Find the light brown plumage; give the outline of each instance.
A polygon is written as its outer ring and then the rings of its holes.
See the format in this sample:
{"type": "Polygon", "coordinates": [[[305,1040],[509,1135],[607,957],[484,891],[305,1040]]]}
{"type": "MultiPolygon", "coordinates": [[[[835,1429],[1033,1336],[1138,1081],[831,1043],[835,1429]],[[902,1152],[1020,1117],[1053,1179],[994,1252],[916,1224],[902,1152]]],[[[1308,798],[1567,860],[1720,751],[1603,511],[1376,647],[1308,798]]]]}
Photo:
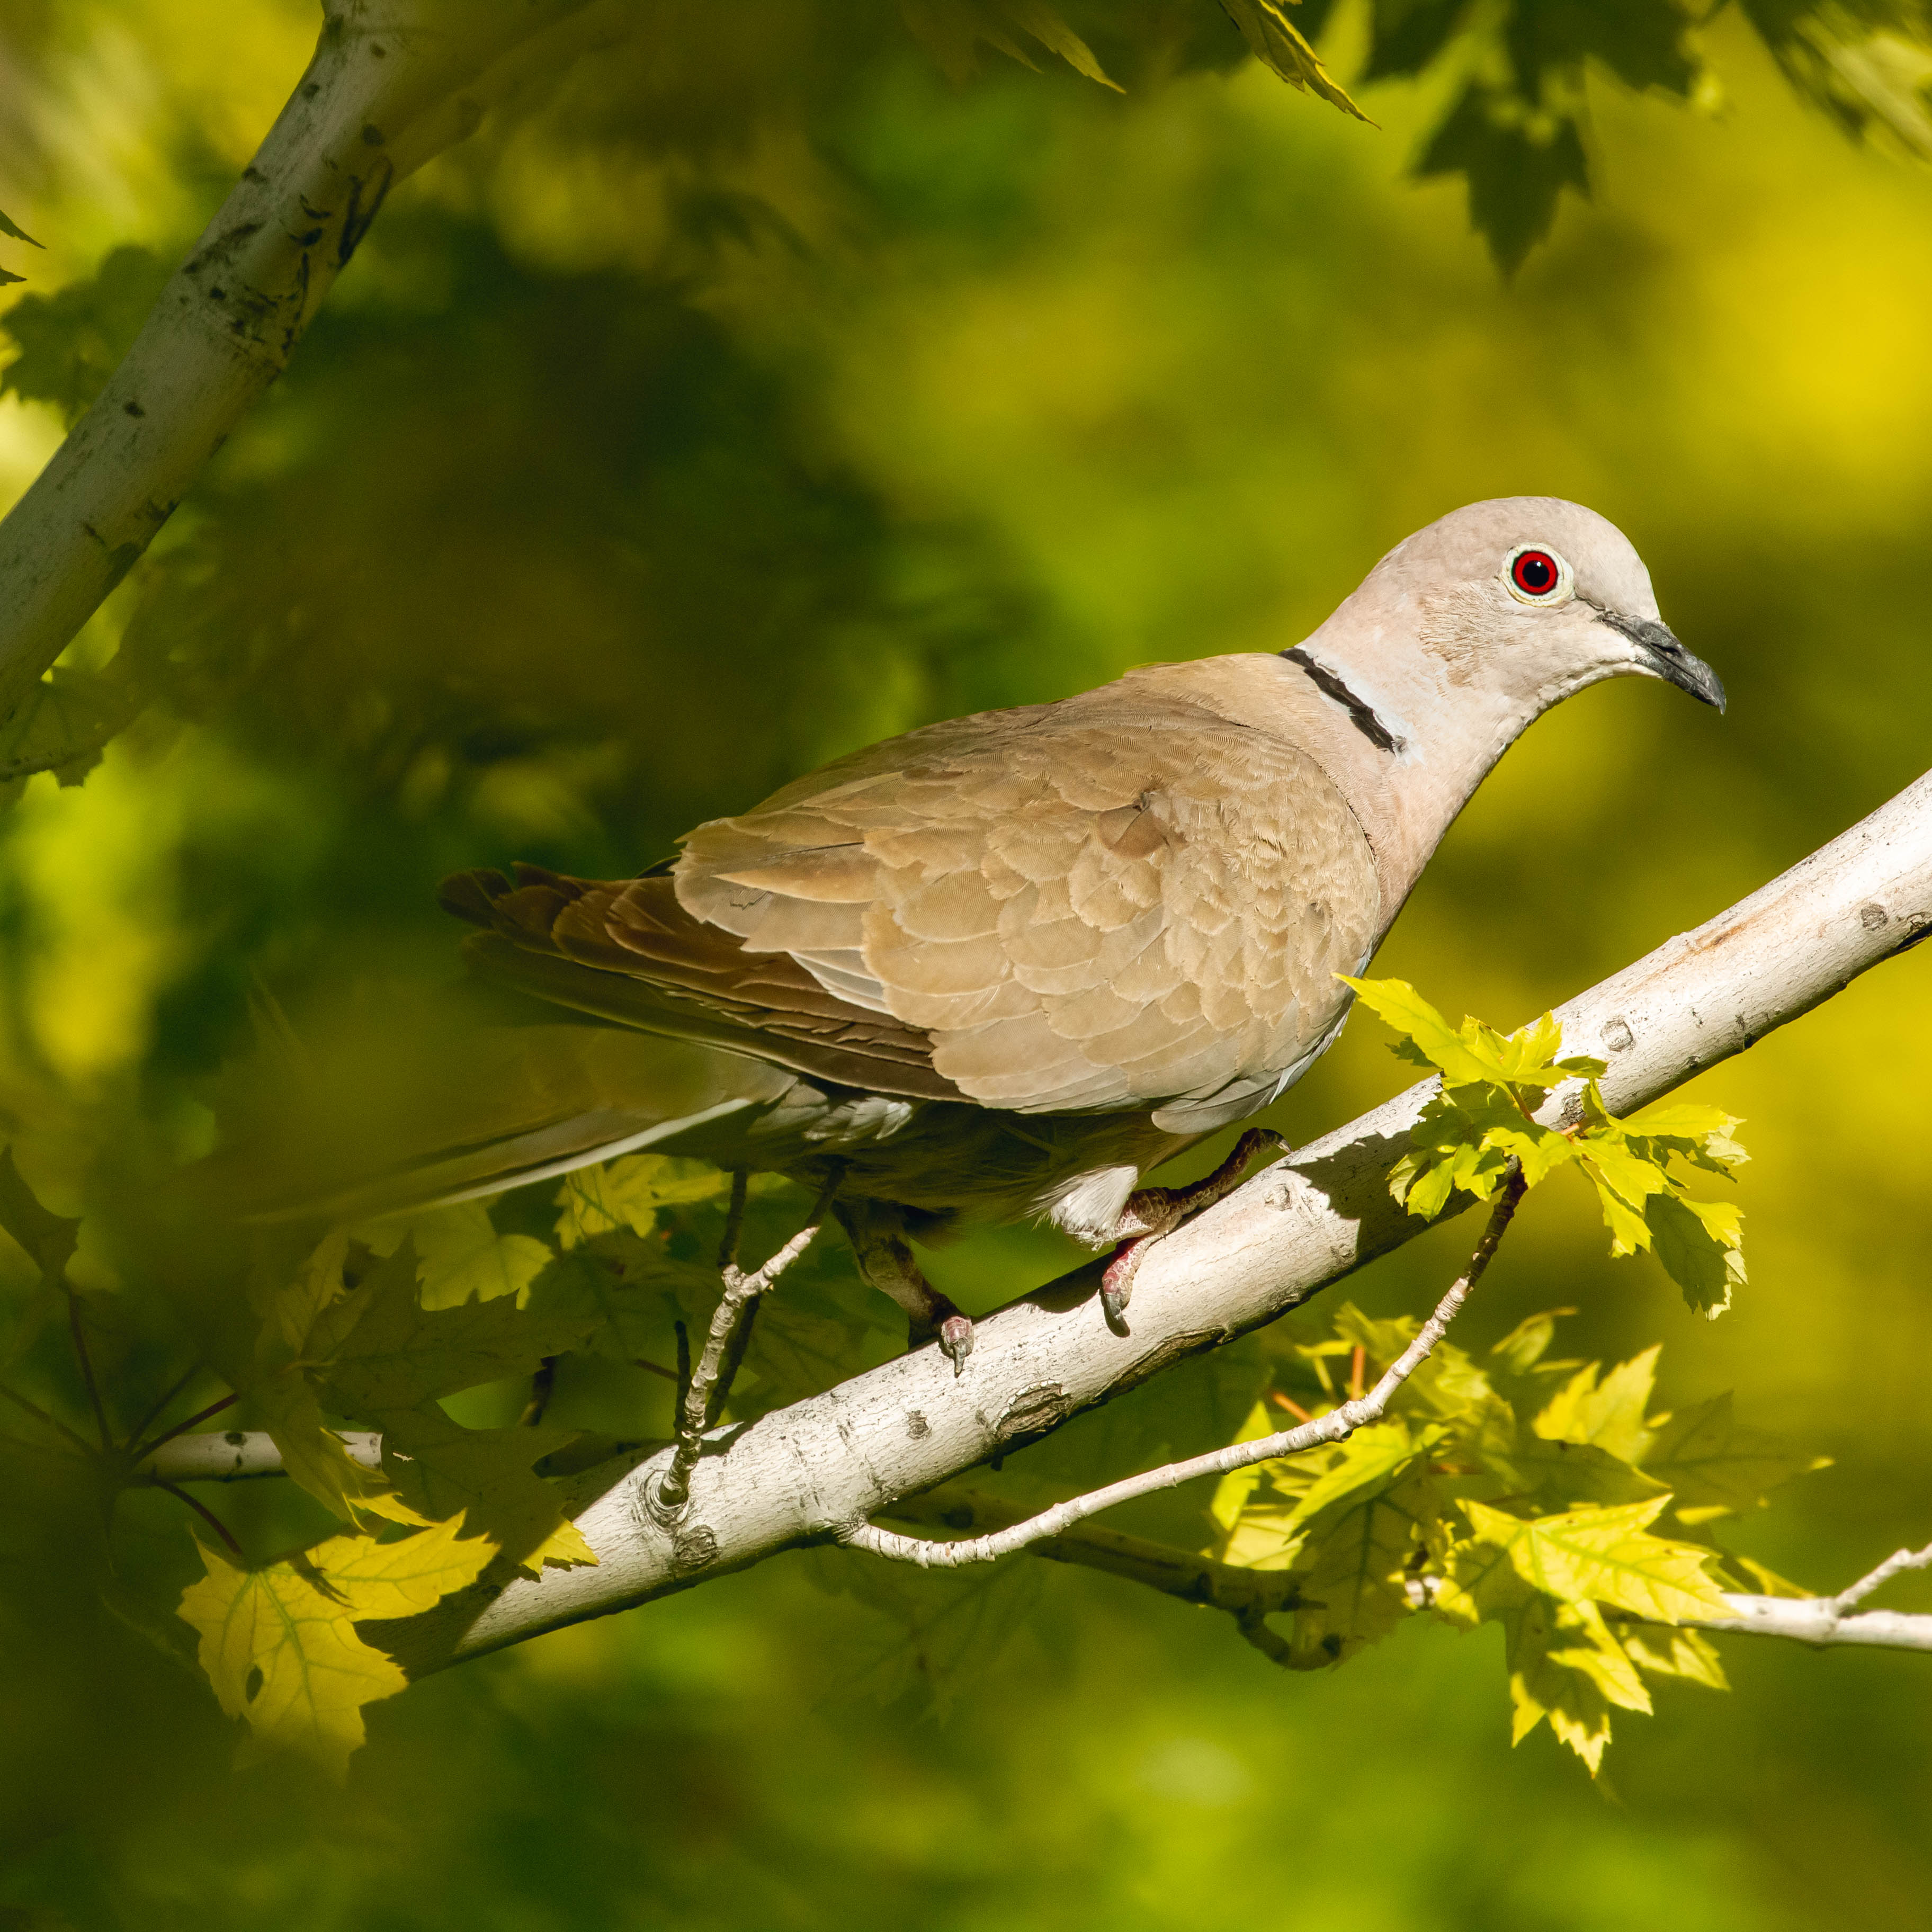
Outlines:
{"type": "Polygon", "coordinates": [[[1268,1102],[1332,1040],[1348,1007],[1338,975],[1364,968],[1454,814],[1506,746],[1548,705],[1600,678],[1631,673],[1665,678],[1720,705],[1716,679],[1661,626],[1641,561],[1610,524],[1576,506],[1536,497],[1471,506],[1397,547],[1321,629],[1292,651],[1144,668],[1078,698],[936,724],[854,753],[688,836],[677,859],[628,881],[589,882],[526,866],[447,881],[444,903],[483,929],[468,945],[484,974],[552,1002],[736,1059],[744,1075],[701,1114],[680,1114],[640,1086],[634,1111],[542,1120],[434,1167],[478,1192],[646,1144],[818,1180],[841,1168],[841,1208],[868,1274],[962,1354],[969,1339],[920,1276],[899,1234],[966,1214],[1046,1212],[1096,1246],[1146,1224],[1126,1204],[1144,1168],[1268,1102]]]}

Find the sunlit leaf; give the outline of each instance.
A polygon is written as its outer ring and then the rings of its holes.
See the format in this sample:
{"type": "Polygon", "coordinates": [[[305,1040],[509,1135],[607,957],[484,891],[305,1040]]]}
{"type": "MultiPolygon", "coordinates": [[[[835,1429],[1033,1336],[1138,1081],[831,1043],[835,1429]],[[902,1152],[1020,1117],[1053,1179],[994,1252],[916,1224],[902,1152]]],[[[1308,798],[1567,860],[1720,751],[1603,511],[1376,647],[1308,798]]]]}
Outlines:
{"type": "Polygon", "coordinates": [[[495,1552],[486,1538],[461,1538],[460,1519],[390,1544],[358,1535],[334,1538],[292,1558],[254,1569],[238,1566],[219,1552],[201,1546],[206,1576],[184,1592],[178,1613],[200,1634],[199,1657],[225,1712],[246,1718],[259,1744],[306,1754],[339,1777],[364,1734],[362,1707],[405,1688],[408,1680],[394,1662],[356,1634],[356,1620],[407,1617],[474,1580],[495,1552]]]}
{"type": "Polygon", "coordinates": [[[1222,0],[1223,8],[1239,28],[1256,57],[1279,77],[1299,89],[1310,91],[1356,118],[1366,122],[1368,118],[1329,74],[1310,44],[1276,0],[1222,0]]]}
{"type": "Polygon", "coordinates": [[[1646,1675],[1678,1678],[1722,1691],[1730,1688],[1714,1644],[1700,1630],[1690,1628],[1635,1624],[1622,1626],[1618,1634],[1630,1660],[1646,1675]]]}
{"type": "Polygon", "coordinates": [[[1648,1528],[1665,1505],[1661,1498],[1621,1506],[1578,1509],[1525,1521],[1472,1501],[1463,1503],[1477,1538],[1505,1549],[1522,1580],[1548,1596],[1567,1603],[1592,1602],[1623,1609],[1649,1620],[1672,1623],[1681,1618],[1728,1615],[1722,1594],[1704,1571],[1708,1550],[1651,1535],[1648,1528]]]}
{"type": "Polygon", "coordinates": [[[533,1576],[546,1564],[595,1564],[596,1553],[563,1510],[560,1490],[532,1472],[533,1462],[566,1447],[576,1432],[530,1426],[484,1430],[464,1428],[432,1406],[384,1415],[383,1460],[401,1495],[427,1518],[438,1521],[458,1515],[533,1576]]]}
{"type": "Polygon", "coordinates": [[[584,1240],[624,1226],[640,1236],[650,1233],[660,1208],[705,1202],[729,1195],[730,1175],[709,1163],[643,1153],[574,1171],[566,1177],[555,1199],[560,1210],[555,1228],[560,1246],[568,1251],[584,1240]]]}
{"type": "Polygon", "coordinates": [[[1686,1302],[1694,1310],[1713,1318],[1729,1309],[1734,1289],[1745,1281],[1745,1266],[1741,1249],[1742,1212],[1729,1204],[1695,1202],[1673,1194],[1660,1194],[1646,1203],[1646,1218],[1656,1256],[1683,1292],[1686,1302]]]}
{"type": "Polygon", "coordinates": [[[472,1200],[367,1224],[353,1231],[378,1256],[392,1256],[406,1238],[412,1239],[418,1261],[418,1300],[424,1310],[440,1310],[512,1295],[521,1306],[534,1280],[554,1257],[545,1244],[526,1234],[497,1233],[482,1201],[472,1200]]]}
{"type": "Polygon", "coordinates": [[[1645,1418],[1652,1397],[1660,1346],[1655,1346],[1600,1376],[1597,1364],[1580,1369],[1534,1418],[1534,1432],[1551,1438],[1594,1444],[1630,1465],[1642,1462],[1652,1438],[1645,1418]]]}

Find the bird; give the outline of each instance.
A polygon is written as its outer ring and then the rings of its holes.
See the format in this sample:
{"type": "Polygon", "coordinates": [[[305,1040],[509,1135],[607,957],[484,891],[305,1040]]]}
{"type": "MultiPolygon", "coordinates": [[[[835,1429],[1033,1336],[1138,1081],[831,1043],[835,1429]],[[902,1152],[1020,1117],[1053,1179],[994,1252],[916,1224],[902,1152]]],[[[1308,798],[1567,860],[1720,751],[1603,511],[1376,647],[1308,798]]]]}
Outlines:
{"type": "Polygon", "coordinates": [[[1147,1246],[1229,1187],[1277,1136],[1250,1130],[1216,1173],[1190,1190],[1148,1185],[1149,1171],[1270,1104],[1304,1075],[1342,1029],[1362,974],[1454,818],[1510,745],[1553,704],[1604,679],[1659,679],[1723,711],[1722,682],[1664,623],[1644,562],[1614,524],[1576,502],[1532,495],[1468,504],[1398,543],[1314,632],[1292,646],[1141,667],[1081,694],[928,724],[833,760],[741,813],[699,824],[670,857],[626,880],[585,880],[533,865],[463,872],[442,882],[440,903],[475,928],[462,946],[471,974],[572,1023],[550,1034],[550,1072],[410,1164],[400,1185],[419,1202],[478,1197],[646,1148],[787,1177],[830,1196],[864,1278],[904,1309],[913,1346],[937,1343],[961,1372],[973,1348],[972,1323],[927,1280],[912,1249],[976,1222],[1042,1218],[1110,1259],[1101,1277],[1104,1312],[1118,1326],[1147,1246]]]}

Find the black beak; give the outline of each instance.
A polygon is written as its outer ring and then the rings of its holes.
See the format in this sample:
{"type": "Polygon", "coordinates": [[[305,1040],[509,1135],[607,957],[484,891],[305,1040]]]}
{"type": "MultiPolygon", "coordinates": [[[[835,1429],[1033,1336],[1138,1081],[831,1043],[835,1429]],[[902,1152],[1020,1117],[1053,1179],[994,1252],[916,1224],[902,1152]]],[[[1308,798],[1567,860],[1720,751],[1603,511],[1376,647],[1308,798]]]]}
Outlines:
{"type": "Polygon", "coordinates": [[[1689,651],[1665,625],[1652,620],[1628,616],[1612,610],[1598,610],[1597,617],[1636,644],[1654,665],[1658,675],[1724,713],[1726,709],[1726,693],[1720,680],[1708,664],[1689,651]]]}

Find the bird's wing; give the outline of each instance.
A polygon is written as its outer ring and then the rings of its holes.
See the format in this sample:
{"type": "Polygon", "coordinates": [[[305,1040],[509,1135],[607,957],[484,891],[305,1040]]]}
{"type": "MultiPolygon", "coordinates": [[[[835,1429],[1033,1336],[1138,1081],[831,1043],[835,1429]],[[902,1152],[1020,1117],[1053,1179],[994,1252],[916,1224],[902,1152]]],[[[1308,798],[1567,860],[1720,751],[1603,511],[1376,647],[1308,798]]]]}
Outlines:
{"type": "Polygon", "coordinates": [[[645,999],[694,1004],[764,1042],[751,1049],[827,1078],[1029,1112],[1108,1110],[1172,1102],[1260,1105],[1281,1072],[1305,1058],[1330,1030],[1347,998],[1332,975],[1358,968],[1380,930],[1381,897],[1371,850],[1346,800],[1314,760],[1290,744],[1186,704],[1143,698],[1109,710],[1082,704],[962,721],[878,746],[791,785],[748,814],[710,822],[691,835],[671,874],[602,886],[526,872],[520,888],[478,886],[461,910],[519,946],[642,982],[645,999]]]}

